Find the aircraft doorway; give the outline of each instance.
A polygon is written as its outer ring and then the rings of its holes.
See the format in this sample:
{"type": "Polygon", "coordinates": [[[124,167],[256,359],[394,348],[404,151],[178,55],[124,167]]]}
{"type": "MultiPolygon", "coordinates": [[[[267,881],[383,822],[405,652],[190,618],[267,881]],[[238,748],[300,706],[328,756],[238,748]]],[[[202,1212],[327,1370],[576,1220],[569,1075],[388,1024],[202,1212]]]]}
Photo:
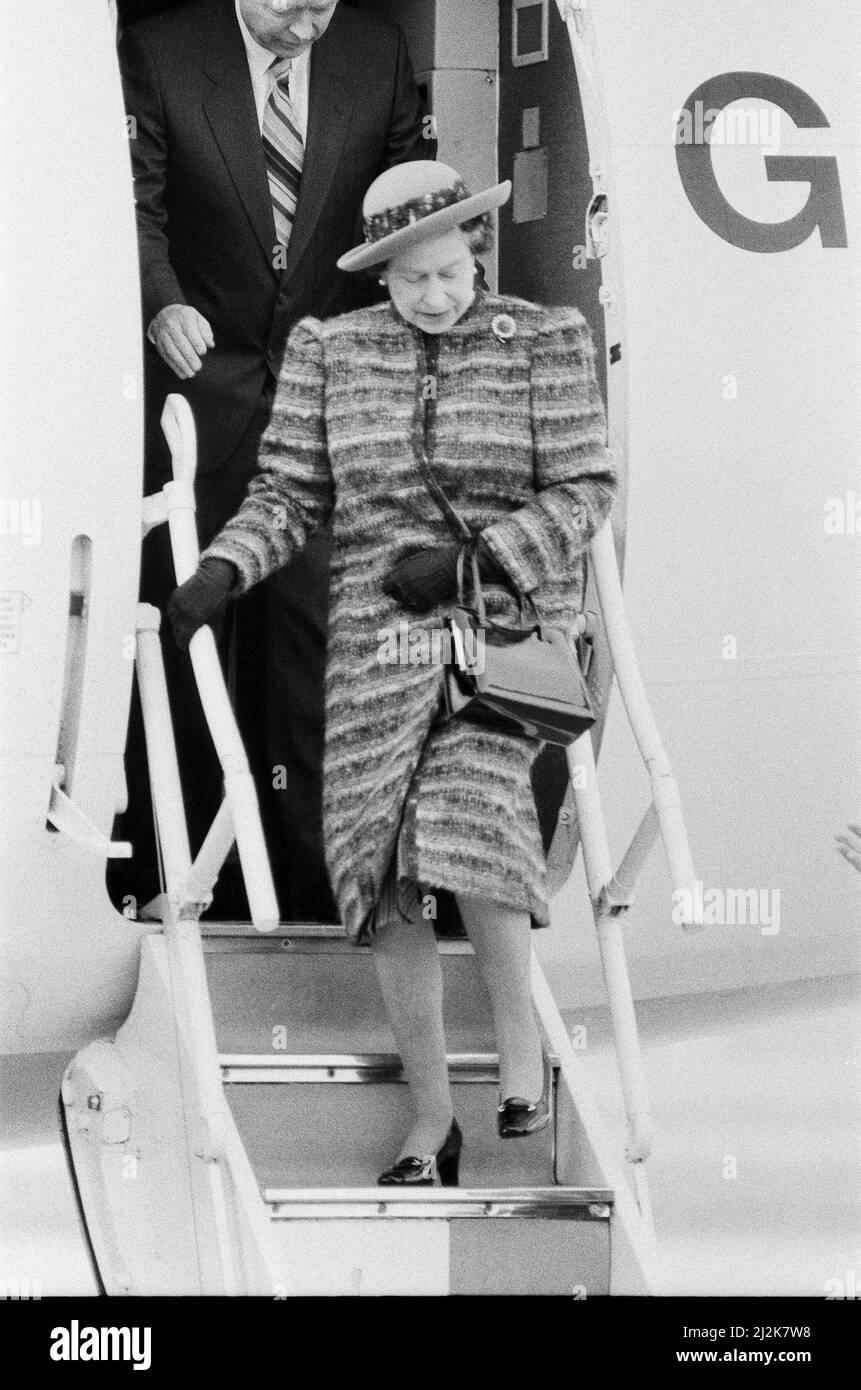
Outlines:
{"type": "MultiPolygon", "coordinates": [[[[586,214],[593,191],[584,117],[568,33],[555,5],[549,5],[547,34],[540,61],[522,63],[513,50],[513,0],[482,0],[471,7],[469,27],[451,0],[435,0],[434,5],[409,0],[352,0],[352,7],[397,21],[404,31],[420,91],[433,117],[440,159],[457,167],[471,188],[483,188],[506,176],[514,181],[514,196],[499,212],[497,245],[482,258],[489,287],[544,303],[574,305],[582,311],[593,334],[600,387],[607,400],[607,372],[603,309],[599,298],[601,270],[596,257],[586,255],[586,214]]],[[[571,825],[571,814],[559,818],[569,779],[564,755],[548,748],[536,764],[535,789],[546,851],[556,842],[557,853],[552,856],[551,879],[554,890],[568,877],[577,841],[570,829],[558,836],[560,823],[571,825]]],[[[247,659],[233,665],[243,680],[254,667],[253,687],[264,687],[262,615],[254,628],[247,659]]],[[[118,0],[119,22],[126,25],[179,5],[161,0],[118,0]]],[[[252,736],[247,751],[259,780],[267,777],[267,759],[262,738],[258,748],[252,736]]],[[[230,916],[245,917],[248,908],[233,865],[235,888],[228,896],[230,916]]],[[[277,849],[279,826],[267,808],[265,790],[263,811],[271,854],[277,849]]],[[[592,684],[608,680],[607,662],[598,642],[592,684]]],[[[141,759],[126,768],[131,787],[147,777],[141,759]]],[[[111,892],[116,905],[124,911],[129,892],[111,892]]],[[[149,837],[149,823],[131,838],[141,841],[149,837]]],[[[250,724],[259,733],[263,719],[250,724]]]]}

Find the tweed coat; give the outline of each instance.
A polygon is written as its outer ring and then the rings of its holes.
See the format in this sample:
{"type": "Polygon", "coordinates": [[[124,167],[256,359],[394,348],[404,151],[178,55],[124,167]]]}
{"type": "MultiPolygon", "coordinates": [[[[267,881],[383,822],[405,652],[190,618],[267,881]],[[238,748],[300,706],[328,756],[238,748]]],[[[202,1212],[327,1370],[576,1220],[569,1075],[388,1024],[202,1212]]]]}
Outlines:
{"type": "MultiPolygon", "coordinates": [[[[333,547],[327,667],[324,820],[327,862],[347,934],[356,943],[375,930],[384,912],[440,887],[529,912],[535,926],[548,924],[544,860],[529,774],[539,741],[464,719],[441,719],[441,664],[393,660],[386,634],[400,632],[426,631],[441,626],[447,602],[421,615],[410,614],[381,588],[392,563],[414,550],[452,542],[452,534],[421,478],[422,452],[454,505],[518,588],[531,594],[544,621],[569,630],[583,600],[583,552],[609,510],[617,480],[606,448],[605,416],[594,370],[594,350],[584,318],[574,308],[548,308],[479,290],[468,310],[447,334],[432,338],[406,322],[390,302],[323,321],[304,318],[289,337],[271,421],[260,446],[259,469],[239,510],[204,553],[234,562],[244,590],[290,560],[316,528],[332,518],[333,547]]],[[[512,598],[499,586],[488,587],[488,612],[506,621],[517,612],[512,598]]]]}

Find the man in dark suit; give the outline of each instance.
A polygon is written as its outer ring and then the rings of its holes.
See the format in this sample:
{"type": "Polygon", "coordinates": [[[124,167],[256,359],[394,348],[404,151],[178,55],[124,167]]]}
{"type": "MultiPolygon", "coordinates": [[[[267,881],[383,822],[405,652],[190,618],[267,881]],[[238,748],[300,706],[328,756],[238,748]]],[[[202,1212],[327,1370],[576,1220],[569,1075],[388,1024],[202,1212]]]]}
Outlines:
{"type": "MultiPolygon", "coordinates": [[[[198,430],[198,528],[202,548],[238,507],[255,468],[258,443],[269,416],[286,336],[300,316],[328,316],[367,304],[377,288],[337,270],[336,258],[361,239],[361,200],[379,172],[396,163],[435,155],[400,29],[327,0],[199,0],[124,30],[119,55],[132,137],[145,330],[145,492],[160,490],[169,475],[169,454],[158,422],[166,394],[184,392],[192,406],[198,430]]],[[[321,535],[293,565],[235,604],[232,663],[237,714],[258,779],[283,916],[332,920],[320,826],[325,630],[328,587],[328,534],[321,535]]],[[[221,780],[186,656],[163,643],[193,853],[198,847],[221,798],[221,780]]],[[[159,527],[144,542],[141,599],[163,607],[175,583],[166,527],[159,527]]],[[[145,859],[150,817],[142,795],[142,745],[134,716],[126,764],[131,804],[124,831],[145,859]]],[[[138,898],[158,890],[136,871],[133,880],[138,898]]]]}

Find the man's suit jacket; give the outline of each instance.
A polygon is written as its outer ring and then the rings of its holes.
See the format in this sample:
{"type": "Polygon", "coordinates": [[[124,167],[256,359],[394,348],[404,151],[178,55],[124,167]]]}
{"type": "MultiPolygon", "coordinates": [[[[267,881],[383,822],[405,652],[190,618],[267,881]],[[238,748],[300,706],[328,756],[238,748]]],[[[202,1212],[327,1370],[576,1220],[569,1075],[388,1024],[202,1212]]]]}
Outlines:
{"type": "Polygon", "coordinates": [[[232,0],[199,1],[132,26],[121,37],[120,58],[128,116],[133,117],[131,142],[139,234],[144,327],[168,303],[189,303],[211,323],[215,342],[196,377],[182,382],[146,344],[147,454],[149,471],[168,465],[158,420],[166,393],[176,389],[188,396],[197,421],[201,473],[223,466],[259,412],[264,393],[271,398],[287,333],[302,315],[328,316],[361,306],[375,296],[370,280],[338,271],[336,258],[361,239],[361,203],[367,187],[380,172],[398,162],[435,156],[434,140],[423,138],[421,107],[402,33],[397,26],[340,5],[312,51],[307,140],[297,213],[283,270],[272,265],[277,244],[266,169],[245,49],[232,0]]]}

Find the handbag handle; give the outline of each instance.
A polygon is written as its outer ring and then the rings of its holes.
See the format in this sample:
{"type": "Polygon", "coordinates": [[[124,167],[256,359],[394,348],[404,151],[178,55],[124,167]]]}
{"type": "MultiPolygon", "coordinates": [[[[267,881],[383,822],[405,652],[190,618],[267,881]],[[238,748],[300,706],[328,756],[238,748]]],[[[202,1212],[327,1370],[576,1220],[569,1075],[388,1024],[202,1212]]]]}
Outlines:
{"type": "Polygon", "coordinates": [[[473,539],[473,532],[450,501],[441,485],[432,472],[426,449],[422,449],[419,464],[419,470],[423,481],[432,498],[442,513],[451,531],[463,542],[467,543],[473,539]]]}
{"type": "Polygon", "coordinates": [[[468,554],[471,562],[473,599],[479,623],[484,628],[487,624],[486,605],[480,583],[476,541],[473,537],[460,548],[457,558],[457,596],[459,606],[467,607],[465,599],[465,565],[468,554]]]}
{"type": "MultiPolygon", "coordinates": [[[[488,626],[485,598],[481,585],[480,569],[477,551],[478,536],[474,536],[459,549],[457,560],[457,594],[459,607],[468,607],[465,600],[465,571],[467,555],[470,561],[472,591],[475,610],[479,623],[483,627],[488,626]]],[[[524,601],[530,606],[535,621],[534,629],[543,640],[544,634],[541,617],[531,596],[512,585],[510,590],[517,599],[520,619],[524,618],[524,601]]]]}
{"type": "MultiPolygon", "coordinates": [[[[486,625],[486,607],[481,587],[477,551],[478,534],[473,532],[451,502],[438,480],[434,475],[424,447],[420,454],[419,471],[427,490],[441,512],[449,528],[462,543],[457,562],[457,588],[459,605],[464,606],[464,569],[465,555],[469,551],[471,562],[473,591],[476,612],[482,627],[486,625]]],[[[509,579],[509,590],[517,598],[519,613],[522,619],[524,599],[528,602],[535,619],[535,629],[543,639],[544,634],[541,618],[533,599],[518,588],[509,579]]]]}

